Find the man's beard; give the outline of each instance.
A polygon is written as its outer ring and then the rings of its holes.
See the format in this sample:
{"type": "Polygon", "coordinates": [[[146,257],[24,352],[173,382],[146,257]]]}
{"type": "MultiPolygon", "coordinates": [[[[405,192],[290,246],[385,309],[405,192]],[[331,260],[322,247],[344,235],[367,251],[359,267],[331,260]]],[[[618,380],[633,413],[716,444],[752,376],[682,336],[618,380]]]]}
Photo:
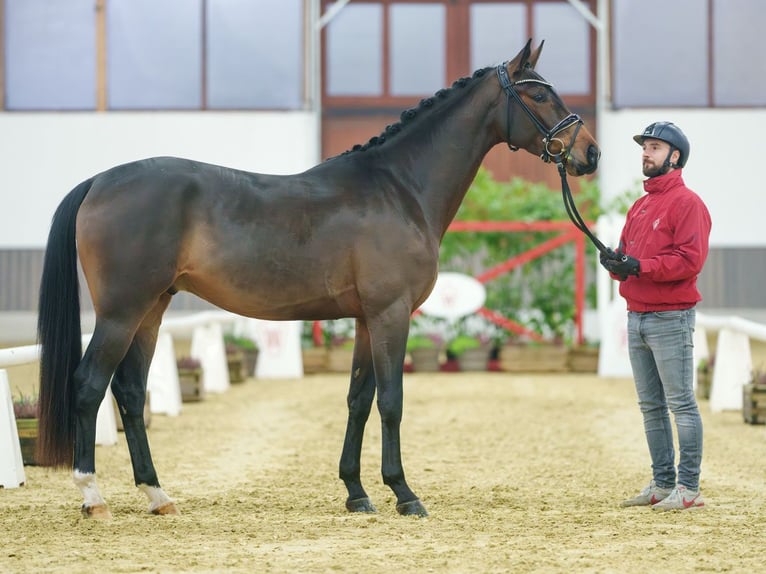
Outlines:
{"type": "Polygon", "coordinates": [[[669,166],[662,165],[658,166],[644,163],[643,168],[643,175],[650,178],[666,174],[669,166]]]}

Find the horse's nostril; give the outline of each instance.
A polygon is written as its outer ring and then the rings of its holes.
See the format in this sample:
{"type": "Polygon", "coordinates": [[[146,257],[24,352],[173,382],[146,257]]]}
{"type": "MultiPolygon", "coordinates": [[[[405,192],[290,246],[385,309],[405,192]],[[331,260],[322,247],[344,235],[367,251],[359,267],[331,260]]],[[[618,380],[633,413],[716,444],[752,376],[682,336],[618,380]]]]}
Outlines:
{"type": "Polygon", "coordinates": [[[592,144],[588,148],[587,154],[588,160],[590,164],[597,164],[600,158],[601,153],[598,147],[592,144]]]}

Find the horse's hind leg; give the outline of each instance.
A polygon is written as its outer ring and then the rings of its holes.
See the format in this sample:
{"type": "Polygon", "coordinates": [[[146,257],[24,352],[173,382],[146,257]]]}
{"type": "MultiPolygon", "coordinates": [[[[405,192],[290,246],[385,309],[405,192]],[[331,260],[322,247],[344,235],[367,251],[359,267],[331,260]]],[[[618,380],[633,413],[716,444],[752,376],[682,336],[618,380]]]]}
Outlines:
{"type": "Polygon", "coordinates": [[[160,515],[179,514],[175,504],[165,493],[160,486],[152,460],[143,416],[149,367],[155,350],[158,332],[162,316],[170,301],[171,296],[166,293],[146,317],[140,326],[126,355],[118,367],[112,382],[112,390],[118,405],[132,462],[135,484],[145,493],[149,500],[149,512],[160,515]]]}
{"type": "Polygon", "coordinates": [[[371,410],[372,401],[375,393],[375,381],[371,355],[369,335],[365,324],[357,320],[355,342],[350,385],[347,401],[349,413],[344,443],[339,468],[339,475],[346,485],[349,494],[345,507],[352,512],[377,512],[362,486],[360,476],[360,463],[362,443],[365,426],[371,410]]]}
{"type": "Polygon", "coordinates": [[[83,494],[84,500],[81,510],[86,517],[107,518],[111,516],[107,506],[98,489],[95,477],[95,446],[97,413],[115,369],[124,356],[131,343],[135,326],[128,321],[105,320],[98,317],[91,341],[73,376],[76,391],[75,410],[75,436],[73,469],[74,481],[83,494]]]}

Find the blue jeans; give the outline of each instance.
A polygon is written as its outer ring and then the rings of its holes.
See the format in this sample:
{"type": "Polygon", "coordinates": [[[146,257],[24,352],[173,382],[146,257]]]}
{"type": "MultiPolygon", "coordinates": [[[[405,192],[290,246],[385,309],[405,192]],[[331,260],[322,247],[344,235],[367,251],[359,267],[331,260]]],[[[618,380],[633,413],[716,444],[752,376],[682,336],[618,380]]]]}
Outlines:
{"type": "Polygon", "coordinates": [[[668,409],[673,413],[678,439],[680,456],[678,468],[677,483],[693,490],[698,490],[703,441],[702,423],[693,389],[693,333],[695,325],[695,309],[655,312],[628,312],[628,339],[629,353],[640,409],[643,416],[644,428],[652,462],[653,477],[658,487],[671,488],[676,485],[675,455],[672,429],[668,409]]]}

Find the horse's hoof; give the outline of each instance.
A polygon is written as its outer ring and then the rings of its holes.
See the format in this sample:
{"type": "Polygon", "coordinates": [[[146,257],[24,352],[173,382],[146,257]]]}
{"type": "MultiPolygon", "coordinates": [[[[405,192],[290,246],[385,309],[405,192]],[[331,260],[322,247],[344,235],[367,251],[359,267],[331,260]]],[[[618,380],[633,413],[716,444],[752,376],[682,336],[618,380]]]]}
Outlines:
{"type": "Polygon", "coordinates": [[[410,516],[425,517],[429,516],[427,511],[419,499],[415,499],[415,500],[399,504],[397,504],[396,509],[399,514],[405,516],[410,516]]]}
{"type": "Polygon", "coordinates": [[[350,512],[376,513],[377,510],[372,503],[369,497],[359,498],[360,499],[348,500],[346,502],[346,509],[350,512]]]}
{"type": "Polygon", "coordinates": [[[177,508],[173,502],[168,502],[150,511],[153,515],[180,515],[180,512],[177,508]]]}
{"type": "Polygon", "coordinates": [[[83,504],[81,508],[82,517],[95,519],[100,520],[107,520],[112,518],[111,512],[106,504],[101,504],[89,506],[83,504]]]}

